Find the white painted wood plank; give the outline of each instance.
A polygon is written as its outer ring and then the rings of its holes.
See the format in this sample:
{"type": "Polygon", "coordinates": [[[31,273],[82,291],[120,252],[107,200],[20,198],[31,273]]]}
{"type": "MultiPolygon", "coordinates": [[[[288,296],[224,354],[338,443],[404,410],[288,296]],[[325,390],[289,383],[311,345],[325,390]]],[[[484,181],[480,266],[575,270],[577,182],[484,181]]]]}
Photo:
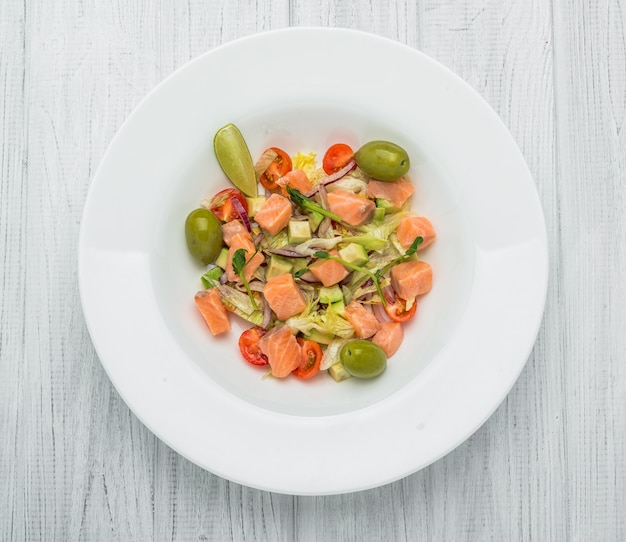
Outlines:
{"type": "Polygon", "coordinates": [[[0,2],[0,233],[0,476],[4,489],[0,494],[0,540],[25,539],[26,519],[23,515],[26,483],[24,470],[17,467],[15,458],[24,453],[25,440],[20,421],[25,416],[21,398],[25,392],[23,384],[25,370],[22,362],[25,350],[24,335],[25,331],[23,293],[26,286],[22,272],[25,264],[24,249],[27,243],[26,234],[26,197],[25,168],[27,160],[26,142],[28,137],[25,122],[27,111],[25,104],[25,77],[24,68],[26,61],[24,26],[25,15],[23,6],[12,7],[0,2]]]}
{"type": "Polygon", "coordinates": [[[626,257],[626,45],[626,7],[619,1],[592,3],[576,1],[566,4],[554,3],[555,83],[558,94],[556,105],[558,190],[561,203],[559,221],[559,255],[562,275],[561,304],[564,317],[562,355],[564,360],[566,451],[564,459],[567,479],[569,534],[571,540],[621,540],[626,538],[626,342],[626,289],[622,271],[626,257]]]}

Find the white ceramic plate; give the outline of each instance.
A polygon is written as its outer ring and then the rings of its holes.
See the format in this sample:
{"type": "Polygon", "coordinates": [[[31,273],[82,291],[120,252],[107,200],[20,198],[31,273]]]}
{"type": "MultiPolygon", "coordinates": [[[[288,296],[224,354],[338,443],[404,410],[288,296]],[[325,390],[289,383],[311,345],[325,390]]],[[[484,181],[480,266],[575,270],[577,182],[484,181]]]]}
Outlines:
{"type": "Polygon", "coordinates": [[[86,202],[80,240],[80,290],[87,324],[100,359],[121,396],[145,425],[176,451],[202,467],[228,479],[257,488],[294,494],[330,494],[361,490],[394,481],[426,466],[461,444],[491,415],[516,381],[534,343],[543,312],[548,273],[545,225],[535,186],[521,154],[505,126],[474,90],[444,67],[415,50],[386,39],[350,30],[293,28],[244,38],[206,53],[167,78],[138,107],[115,136],[93,180],[86,202]],[[411,176],[416,185],[414,208],[433,220],[439,239],[421,255],[434,268],[434,287],[421,303],[418,315],[407,328],[405,341],[381,378],[370,381],[348,380],[337,385],[330,377],[310,381],[269,379],[240,359],[237,341],[242,326],[237,322],[228,337],[212,338],[192,303],[202,271],[186,252],[183,229],[185,217],[205,197],[228,185],[212,152],[212,139],[217,129],[231,121],[240,127],[255,158],[268,146],[323,153],[326,147],[341,140],[356,147],[370,139],[389,139],[407,148],[412,160],[411,176]],[[284,76],[272,68],[275,62],[290,68],[284,76]]]}

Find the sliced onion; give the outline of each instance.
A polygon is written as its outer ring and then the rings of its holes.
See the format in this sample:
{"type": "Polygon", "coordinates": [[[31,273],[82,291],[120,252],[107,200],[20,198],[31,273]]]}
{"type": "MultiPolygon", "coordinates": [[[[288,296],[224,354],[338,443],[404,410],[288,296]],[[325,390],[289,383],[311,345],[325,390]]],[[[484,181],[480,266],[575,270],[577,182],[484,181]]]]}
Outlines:
{"type": "Polygon", "coordinates": [[[272,312],[271,308],[268,302],[266,301],[264,302],[263,311],[263,319],[261,325],[262,328],[266,329],[268,326],[271,320],[271,316],[272,312]]]}
{"type": "Polygon", "coordinates": [[[277,255],[294,258],[306,258],[307,256],[303,254],[298,253],[291,249],[280,248],[278,249],[270,249],[265,252],[277,255]]]}
{"type": "Polygon", "coordinates": [[[317,231],[320,236],[325,235],[329,230],[332,226],[332,220],[328,217],[324,217],[319,226],[317,231]]]}
{"type": "Polygon", "coordinates": [[[257,178],[263,175],[271,164],[278,156],[276,152],[269,147],[261,156],[254,166],[257,178]]]}
{"type": "Polygon", "coordinates": [[[257,234],[254,239],[253,242],[255,246],[258,246],[261,242],[263,239],[264,235],[261,231],[261,233],[257,234]]]}
{"type": "Polygon", "coordinates": [[[308,270],[307,272],[300,276],[299,278],[305,282],[311,282],[309,283],[319,282],[318,278],[312,273],[308,270]]]}
{"type": "Polygon", "coordinates": [[[219,281],[221,285],[227,284],[225,283],[228,282],[228,277],[226,272],[224,272],[220,277],[219,281]]]}
{"type": "Polygon", "coordinates": [[[318,192],[321,205],[325,210],[329,209],[328,197],[328,193],[325,186],[323,184],[318,187],[318,192]]]}
{"type": "Polygon", "coordinates": [[[392,321],[388,316],[382,304],[381,304],[376,303],[372,305],[372,311],[376,317],[379,322],[390,322],[392,321]]]}
{"type": "Polygon", "coordinates": [[[248,232],[251,232],[252,228],[246,211],[241,203],[238,199],[233,197],[229,199],[233,205],[247,228],[248,232]]]}
{"type": "Polygon", "coordinates": [[[264,287],[264,283],[258,280],[254,280],[249,282],[250,291],[263,292],[264,287]]]}
{"type": "Polygon", "coordinates": [[[387,285],[382,288],[382,291],[386,301],[389,303],[395,303],[396,299],[395,292],[392,286],[391,285],[387,285]]]}
{"type": "Polygon", "coordinates": [[[339,180],[356,167],[356,163],[354,159],[351,159],[346,166],[328,176],[311,190],[306,195],[310,197],[317,193],[322,185],[327,185],[335,182],[339,180]]]}

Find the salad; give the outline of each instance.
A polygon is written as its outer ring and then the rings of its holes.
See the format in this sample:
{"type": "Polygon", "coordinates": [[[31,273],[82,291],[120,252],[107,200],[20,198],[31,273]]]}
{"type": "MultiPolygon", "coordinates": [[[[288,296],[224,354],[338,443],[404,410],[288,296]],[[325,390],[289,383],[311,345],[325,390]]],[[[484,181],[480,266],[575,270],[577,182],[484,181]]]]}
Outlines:
{"type": "Polygon", "coordinates": [[[237,340],[241,356],[252,365],[269,368],[272,376],[280,378],[291,376],[307,379],[326,371],[337,383],[350,377],[371,378],[380,375],[404,339],[403,325],[415,316],[419,300],[432,286],[432,267],[418,256],[437,236],[430,220],[409,210],[414,188],[406,176],[411,163],[405,149],[389,141],[370,141],[354,152],[347,144],[337,143],[326,150],[320,166],[314,153],[289,155],[283,148],[270,147],[254,162],[238,127],[230,123],[215,134],[214,147],[217,159],[233,186],[214,194],[188,215],[184,226],[189,252],[207,269],[201,277],[204,288],[195,295],[195,303],[213,336],[231,331],[230,314],[234,314],[251,324],[237,340]]]}

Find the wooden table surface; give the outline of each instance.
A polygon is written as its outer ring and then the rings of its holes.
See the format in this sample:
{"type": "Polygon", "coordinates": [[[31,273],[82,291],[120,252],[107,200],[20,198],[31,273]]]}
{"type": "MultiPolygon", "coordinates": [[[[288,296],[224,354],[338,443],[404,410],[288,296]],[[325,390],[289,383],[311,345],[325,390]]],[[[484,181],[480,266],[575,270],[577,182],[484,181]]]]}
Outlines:
{"type": "Polygon", "coordinates": [[[361,2],[297,0],[79,1],[0,1],[0,472],[0,540],[129,540],[514,541],[626,541],[626,8],[621,0],[453,0],[372,0],[361,2]],[[98,359],[85,326],[77,285],[77,242],[83,206],[91,178],[109,142],[129,113],[156,84],[195,56],[240,36],[298,25],[350,27],[389,37],[427,53],[460,75],[491,104],[511,130],[533,173],[547,221],[551,267],[544,321],[528,363],[513,390],[491,418],[468,441],[430,467],[393,484],[364,492],[328,497],[296,497],[255,490],[226,481],[193,465],[163,444],[139,422],[114,390],[98,359]]]}

